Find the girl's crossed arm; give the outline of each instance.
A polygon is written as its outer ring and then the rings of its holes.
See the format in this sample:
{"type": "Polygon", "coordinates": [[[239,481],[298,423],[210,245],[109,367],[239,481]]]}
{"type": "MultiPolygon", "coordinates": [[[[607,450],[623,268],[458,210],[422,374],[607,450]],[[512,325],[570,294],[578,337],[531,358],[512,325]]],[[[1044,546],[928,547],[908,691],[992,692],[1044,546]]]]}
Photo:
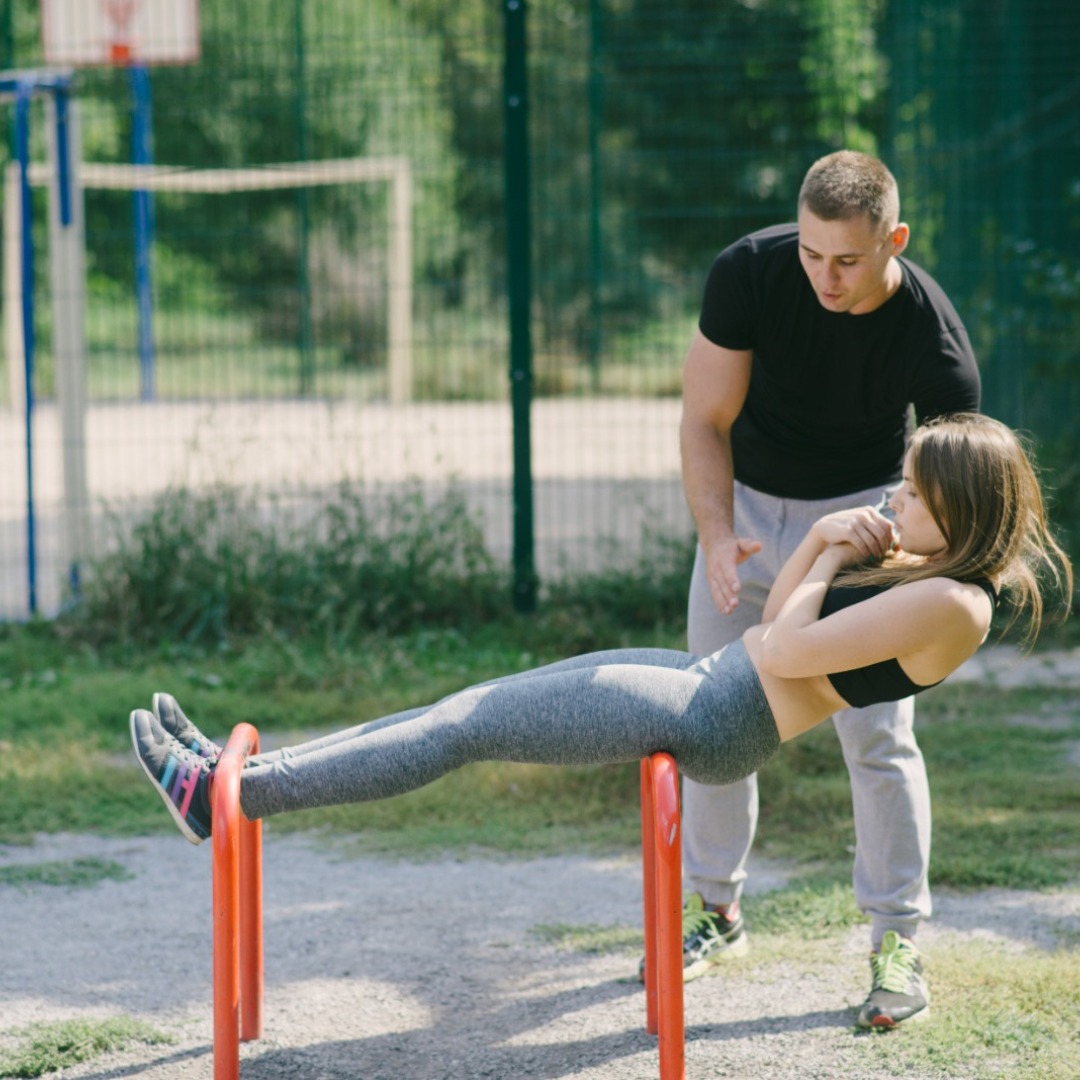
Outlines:
{"type": "Polygon", "coordinates": [[[869,558],[881,558],[892,543],[891,524],[874,510],[865,508],[820,518],[778,576],[765,609],[766,626],[762,639],[761,664],[763,671],[786,678],[809,677],[858,668],[889,659],[904,659],[916,681],[928,684],[946,676],[979,646],[988,628],[990,611],[980,589],[945,578],[929,578],[899,585],[821,619],[820,614],[825,595],[838,573],[869,558]]]}
{"type": "Polygon", "coordinates": [[[831,545],[847,545],[847,563],[883,558],[893,543],[892,525],[887,519],[870,506],[831,514],[819,519],[812,527],[776,577],[763,610],[762,623],[768,623],[774,620],[793,591],[810,573],[815,561],[831,545]]]}

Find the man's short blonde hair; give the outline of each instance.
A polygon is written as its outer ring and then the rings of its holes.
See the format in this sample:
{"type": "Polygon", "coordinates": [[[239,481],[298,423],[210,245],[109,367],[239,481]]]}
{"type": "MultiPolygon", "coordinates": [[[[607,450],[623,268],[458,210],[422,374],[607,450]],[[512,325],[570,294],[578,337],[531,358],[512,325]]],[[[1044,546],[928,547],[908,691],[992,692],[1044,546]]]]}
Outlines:
{"type": "Polygon", "coordinates": [[[798,202],[799,210],[805,208],[823,221],[847,220],[864,215],[873,226],[889,231],[899,223],[899,198],[897,182],[889,170],[878,158],[855,151],[841,150],[819,159],[809,168],[800,190],[798,202]]]}

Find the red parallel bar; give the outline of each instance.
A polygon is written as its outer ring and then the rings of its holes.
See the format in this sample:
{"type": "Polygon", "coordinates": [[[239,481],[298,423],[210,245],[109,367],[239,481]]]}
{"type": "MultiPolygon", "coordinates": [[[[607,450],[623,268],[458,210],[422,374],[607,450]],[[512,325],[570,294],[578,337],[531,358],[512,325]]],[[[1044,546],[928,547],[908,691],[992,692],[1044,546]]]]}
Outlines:
{"type": "Polygon", "coordinates": [[[213,899],[214,1080],[239,1080],[239,1039],[242,1030],[245,1040],[257,1038],[261,1031],[263,984],[261,838],[261,822],[249,822],[239,809],[240,775],[247,757],[259,750],[259,735],[250,723],[235,726],[215,769],[212,795],[213,899]]]}
{"type": "Polygon", "coordinates": [[[682,904],[680,820],[677,767],[669,754],[657,753],[641,760],[642,831],[645,920],[645,959],[647,1030],[659,1035],[660,1080],[685,1080],[685,1034],[682,965],[682,904]]]}

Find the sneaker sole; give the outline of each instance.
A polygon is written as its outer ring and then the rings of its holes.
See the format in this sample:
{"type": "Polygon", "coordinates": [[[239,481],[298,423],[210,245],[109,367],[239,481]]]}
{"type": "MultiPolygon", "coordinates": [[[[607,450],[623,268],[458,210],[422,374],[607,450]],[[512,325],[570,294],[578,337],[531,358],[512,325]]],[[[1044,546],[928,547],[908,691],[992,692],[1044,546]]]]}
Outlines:
{"type": "Polygon", "coordinates": [[[930,1019],[930,1009],[927,1007],[901,1020],[895,1020],[886,1016],[878,1016],[868,1023],[864,1023],[861,1019],[856,1024],[861,1030],[881,1032],[890,1031],[902,1026],[907,1026],[930,1019]]]}
{"type": "Polygon", "coordinates": [[[719,973],[721,966],[730,958],[744,956],[749,952],[750,946],[748,935],[744,933],[729,943],[724,948],[714,952],[709,956],[684,967],[683,972],[683,980],[684,984],[710,975],[719,973]]]}
{"type": "Polygon", "coordinates": [[[205,838],[201,837],[193,831],[157,779],[151,772],[141,753],[135,728],[134,713],[129,720],[129,726],[136,755],[138,760],[154,789],[158,793],[182,835],[191,843],[197,845],[202,843],[205,838]]]}

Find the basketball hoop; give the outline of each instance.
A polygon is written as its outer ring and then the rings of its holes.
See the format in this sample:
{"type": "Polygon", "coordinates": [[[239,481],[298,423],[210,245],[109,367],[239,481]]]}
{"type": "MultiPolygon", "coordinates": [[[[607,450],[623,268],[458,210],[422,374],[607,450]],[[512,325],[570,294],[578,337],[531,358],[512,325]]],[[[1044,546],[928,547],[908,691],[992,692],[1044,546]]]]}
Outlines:
{"type": "Polygon", "coordinates": [[[101,0],[103,9],[108,21],[112,28],[112,32],[107,43],[110,61],[115,64],[121,65],[131,63],[133,54],[131,31],[131,25],[139,0],[101,0]]]}
{"type": "Polygon", "coordinates": [[[194,63],[199,58],[199,47],[197,0],[41,0],[42,36],[46,64],[62,66],[117,66],[194,63]]]}

